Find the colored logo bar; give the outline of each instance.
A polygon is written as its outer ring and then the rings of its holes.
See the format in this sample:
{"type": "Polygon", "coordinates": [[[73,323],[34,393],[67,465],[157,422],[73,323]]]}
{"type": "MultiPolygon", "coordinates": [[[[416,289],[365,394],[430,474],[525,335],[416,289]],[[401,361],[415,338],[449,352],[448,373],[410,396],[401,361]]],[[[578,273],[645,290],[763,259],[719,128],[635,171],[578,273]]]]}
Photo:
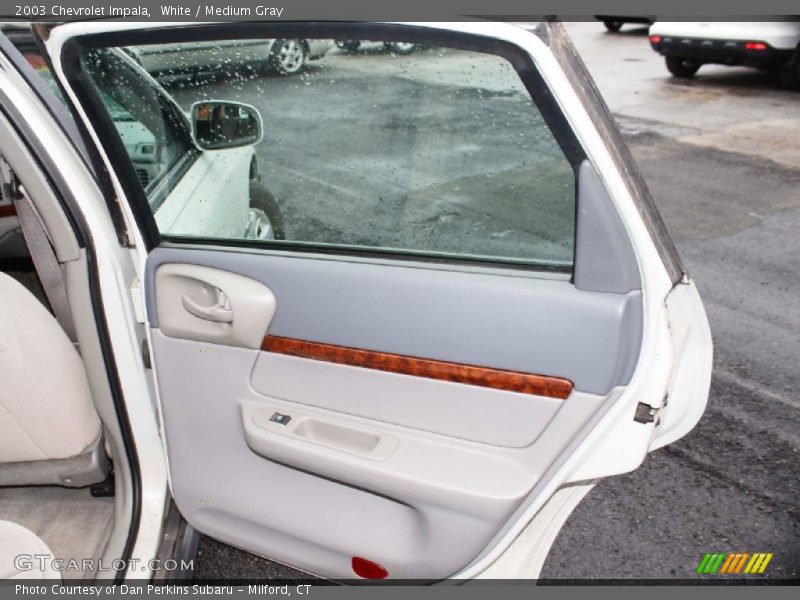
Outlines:
{"type": "Polygon", "coordinates": [[[705,575],[708,574],[763,574],[774,555],[773,553],[706,553],[697,568],[696,573],[705,575]]]}

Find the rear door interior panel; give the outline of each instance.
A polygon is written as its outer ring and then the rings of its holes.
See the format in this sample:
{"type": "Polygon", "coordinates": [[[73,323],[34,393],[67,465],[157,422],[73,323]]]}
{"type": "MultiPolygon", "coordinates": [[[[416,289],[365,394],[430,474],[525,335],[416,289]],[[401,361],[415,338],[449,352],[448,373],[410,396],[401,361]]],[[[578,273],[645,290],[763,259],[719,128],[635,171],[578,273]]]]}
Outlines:
{"type": "MultiPolygon", "coordinates": [[[[633,377],[643,340],[643,279],[631,239],[605,183],[529,54],[507,40],[407,26],[352,27],[381,41],[412,40],[434,67],[408,71],[399,57],[377,51],[351,56],[337,50],[309,72],[309,82],[324,82],[326,96],[314,95],[285,78],[259,76],[210,89],[251,103],[264,98],[265,141],[224,154],[194,149],[181,159],[182,111],[204,88],[161,88],[119,48],[96,50],[111,44],[187,42],[186,37],[276,36],[281,25],[227,25],[172,32],[123,32],[118,40],[107,32],[66,49],[70,67],[83,73],[67,75],[83,102],[103,113],[106,95],[122,106],[130,100],[117,84],[120,70],[102,68],[107,60],[149,92],[123,108],[125,129],[138,124],[153,147],[173,150],[151,187],[142,186],[116,132],[124,121],[105,118],[103,143],[150,244],[143,285],[173,496],[182,514],[195,529],[235,546],[331,579],[352,579],[354,556],[380,563],[392,578],[442,579],[459,572],[497,539],[546,474],[605,405],[613,404],[633,377]],[[285,211],[286,240],[230,239],[247,204],[230,207],[240,188],[268,182],[285,211]],[[272,112],[286,89],[298,106],[305,101],[312,120],[294,110],[272,112]],[[205,177],[201,165],[212,165],[214,186],[184,184],[205,177]],[[260,178],[228,184],[257,162],[260,178]],[[181,228],[169,231],[159,209],[181,221],[181,228]],[[287,127],[312,136],[300,145],[287,127]],[[316,147],[336,137],[336,152],[316,147]],[[410,96],[398,99],[390,91],[395,84],[410,96]],[[393,151],[375,156],[387,144],[393,151]]],[[[338,26],[311,23],[280,30],[309,35],[338,26]]],[[[497,24],[511,40],[523,32],[497,24]]]]}
{"type": "Polygon", "coordinates": [[[532,488],[542,473],[615,388],[624,385],[637,356],[640,331],[641,291],[619,293],[580,291],[569,281],[510,274],[465,272],[427,265],[384,265],[362,261],[220,249],[171,247],[153,250],[148,261],[147,296],[174,495],[182,514],[200,530],[246,549],[306,569],[334,578],[352,577],[351,557],[362,556],[385,566],[392,577],[441,579],[457,571],[479,553],[532,488]],[[567,380],[575,387],[565,398],[519,392],[254,349],[213,344],[164,335],[164,317],[159,312],[159,271],[199,266],[251,278],[276,300],[274,316],[262,335],[326,345],[567,380]],[[269,421],[274,414],[290,416],[287,425],[269,421]]]}

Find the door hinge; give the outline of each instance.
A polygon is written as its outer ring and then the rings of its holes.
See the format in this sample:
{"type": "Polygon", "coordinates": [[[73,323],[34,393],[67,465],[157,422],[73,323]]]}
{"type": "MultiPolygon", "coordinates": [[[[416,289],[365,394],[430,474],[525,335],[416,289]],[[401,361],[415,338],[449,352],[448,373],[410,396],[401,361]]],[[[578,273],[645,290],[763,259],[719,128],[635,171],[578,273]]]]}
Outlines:
{"type": "Polygon", "coordinates": [[[663,407],[654,407],[641,401],[637,406],[634,421],[641,423],[654,423],[655,421],[656,427],[660,422],[660,414],[663,407]]]}
{"type": "Polygon", "coordinates": [[[0,192],[0,199],[7,200],[13,203],[14,200],[21,198],[21,193],[19,189],[19,182],[16,176],[4,158],[0,157],[0,175],[2,178],[2,188],[0,192]]]}
{"type": "Polygon", "coordinates": [[[152,361],[151,356],[150,349],[147,338],[145,336],[142,340],[141,349],[143,363],[146,369],[152,369],[152,361]]]}

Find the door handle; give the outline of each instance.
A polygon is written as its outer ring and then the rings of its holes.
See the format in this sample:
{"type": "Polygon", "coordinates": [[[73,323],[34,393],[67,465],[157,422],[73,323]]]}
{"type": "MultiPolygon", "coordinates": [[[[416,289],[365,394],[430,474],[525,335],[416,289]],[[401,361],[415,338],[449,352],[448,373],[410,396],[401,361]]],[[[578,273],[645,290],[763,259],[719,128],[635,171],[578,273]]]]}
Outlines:
{"type": "Polygon", "coordinates": [[[186,295],[182,295],[182,305],[189,313],[201,319],[214,322],[225,323],[233,323],[233,311],[231,307],[230,302],[225,293],[216,288],[216,303],[209,306],[202,305],[186,295]]]}

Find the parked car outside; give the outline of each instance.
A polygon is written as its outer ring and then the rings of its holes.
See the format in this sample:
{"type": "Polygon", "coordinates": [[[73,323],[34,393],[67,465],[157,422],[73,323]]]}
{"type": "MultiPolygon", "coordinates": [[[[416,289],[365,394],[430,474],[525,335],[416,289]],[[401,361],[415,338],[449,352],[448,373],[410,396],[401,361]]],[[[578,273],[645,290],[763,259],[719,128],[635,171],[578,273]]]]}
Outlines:
{"type": "MultiPolygon", "coordinates": [[[[131,58],[131,48],[96,52],[88,68],[96,74],[97,92],[119,135],[142,187],[157,198],[161,193],[157,191],[166,178],[190,182],[171,191],[168,199],[155,200],[157,220],[168,214],[181,216],[172,225],[192,229],[200,221],[208,223],[228,223],[230,234],[238,232],[242,238],[280,239],[283,234],[281,210],[273,194],[260,180],[258,165],[253,147],[261,138],[261,114],[251,106],[230,101],[197,103],[196,109],[187,114],[154,78],[142,72],[131,58]],[[207,192],[221,184],[226,187],[226,202],[215,206],[216,214],[199,215],[197,210],[186,210],[200,188],[207,192]],[[153,127],[152,116],[146,112],[135,115],[135,107],[142,105],[131,101],[128,87],[139,90],[142,96],[164,111],[165,117],[159,127],[153,127]],[[215,115],[215,126],[231,133],[224,143],[211,143],[197,134],[198,126],[207,128],[215,115]],[[258,135],[248,137],[223,124],[249,121],[258,131],[258,135]],[[213,163],[229,173],[221,179],[211,180],[198,174],[213,170],[213,163]],[[187,169],[180,158],[183,153],[193,154],[192,165],[187,169]]],[[[62,101],[61,93],[46,62],[41,55],[29,32],[16,29],[13,33],[13,40],[16,47],[62,101]]],[[[192,44],[181,44],[184,48],[179,52],[175,44],[169,52],[174,56],[189,55],[183,64],[195,63],[198,56],[192,44]]],[[[229,62],[220,64],[220,69],[231,70],[229,62]]],[[[229,54],[234,44],[227,44],[224,51],[229,54]]]]}
{"type": "Polygon", "coordinates": [[[800,83],[800,22],[788,21],[759,22],[658,22],[650,28],[650,42],[653,49],[664,56],[667,68],[673,76],[684,79],[692,78],[704,64],[716,64],[730,66],[745,66],[778,73],[782,86],[788,89],[798,89],[800,83]]]}
{"type": "Polygon", "coordinates": [[[283,39],[273,40],[229,40],[213,42],[196,42],[172,44],[146,45],[127,48],[132,57],[150,73],[161,80],[165,80],[198,74],[212,74],[236,64],[251,66],[262,72],[273,72],[283,75],[293,75],[302,72],[306,67],[308,61],[321,59],[333,46],[333,40],[283,39]]]}
{"type": "MultiPolygon", "coordinates": [[[[405,55],[410,54],[419,48],[419,45],[411,42],[383,42],[384,48],[390,52],[400,55],[405,55]]],[[[347,53],[354,53],[362,49],[363,45],[374,43],[366,40],[336,40],[336,47],[347,53]]]]}
{"type": "Polygon", "coordinates": [[[649,25],[655,22],[657,16],[651,15],[595,15],[595,19],[602,21],[604,25],[609,32],[618,32],[624,24],[631,23],[641,25],[649,25]]]}

